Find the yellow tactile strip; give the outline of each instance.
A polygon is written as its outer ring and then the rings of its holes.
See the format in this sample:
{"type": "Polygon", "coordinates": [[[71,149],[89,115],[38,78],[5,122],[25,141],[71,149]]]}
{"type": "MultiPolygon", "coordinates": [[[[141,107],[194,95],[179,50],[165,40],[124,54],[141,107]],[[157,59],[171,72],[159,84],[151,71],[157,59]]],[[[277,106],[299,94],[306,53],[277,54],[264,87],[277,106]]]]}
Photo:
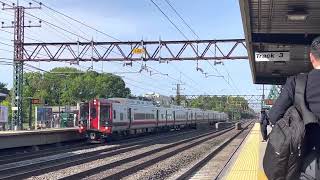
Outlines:
{"type": "Polygon", "coordinates": [[[259,157],[260,153],[260,143],[262,138],[261,136],[260,129],[260,125],[259,123],[255,123],[255,124],[247,138],[243,147],[238,157],[233,165],[230,170],[228,175],[226,176],[226,180],[267,180],[262,169],[260,169],[259,157]]]}

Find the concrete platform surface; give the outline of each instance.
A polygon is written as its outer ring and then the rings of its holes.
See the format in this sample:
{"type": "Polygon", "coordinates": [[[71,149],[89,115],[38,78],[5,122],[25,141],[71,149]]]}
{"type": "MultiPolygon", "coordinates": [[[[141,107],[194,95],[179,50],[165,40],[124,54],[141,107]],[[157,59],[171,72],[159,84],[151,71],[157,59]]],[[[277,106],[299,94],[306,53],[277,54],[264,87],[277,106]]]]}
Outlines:
{"type": "Polygon", "coordinates": [[[260,130],[260,124],[256,122],[250,133],[246,138],[243,144],[235,154],[230,163],[227,167],[228,167],[224,172],[222,179],[231,180],[267,180],[267,177],[265,176],[262,164],[262,162],[267,142],[262,142],[262,138],[260,130]]]}
{"type": "Polygon", "coordinates": [[[23,131],[1,131],[0,134],[0,149],[13,148],[18,147],[33,146],[40,145],[57,143],[71,141],[79,140],[84,139],[83,135],[79,134],[78,129],[78,128],[62,128],[60,129],[45,129],[41,130],[23,131]]]}

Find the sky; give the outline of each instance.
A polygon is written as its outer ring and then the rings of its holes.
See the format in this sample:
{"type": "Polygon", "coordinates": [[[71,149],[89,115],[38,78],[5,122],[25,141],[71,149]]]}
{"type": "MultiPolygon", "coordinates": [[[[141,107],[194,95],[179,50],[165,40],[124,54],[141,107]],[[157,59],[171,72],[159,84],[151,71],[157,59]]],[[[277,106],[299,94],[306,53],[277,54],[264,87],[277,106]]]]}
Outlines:
{"type": "MultiPolygon", "coordinates": [[[[223,65],[211,66],[207,61],[199,62],[198,66],[210,75],[223,75],[225,79],[211,76],[207,78],[200,72],[196,70],[197,61],[184,61],[164,63],[152,62],[147,62],[148,69],[154,72],[158,71],[169,76],[158,74],[150,76],[150,72],[120,74],[134,95],[140,95],[150,92],[154,92],[166,95],[175,95],[175,84],[182,83],[182,94],[192,95],[211,94],[226,95],[237,94],[262,94],[261,85],[253,85],[250,68],[248,60],[238,60],[230,61],[226,60],[223,65]]],[[[150,0],[137,0],[133,1],[125,0],[59,0],[43,0],[42,3],[52,8],[114,37],[122,41],[159,40],[187,40],[179,32],[165,17],[150,0]]],[[[238,0],[168,0],[177,11],[201,39],[229,39],[244,38],[243,28],[238,0]]],[[[78,36],[97,41],[115,41],[105,35],[84,26],[43,7],[44,8],[26,10],[27,14],[25,18],[26,25],[31,20],[31,25],[37,25],[38,21],[30,16],[29,14],[68,30],[72,34],[43,22],[42,27],[26,28],[25,33],[25,42],[34,42],[34,39],[44,42],[73,42],[80,40],[78,36]]],[[[116,62],[98,62],[93,64],[93,69],[102,72],[120,72],[139,71],[141,64],[135,62],[132,67],[128,66],[124,67],[122,63],[116,62]]],[[[164,0],[153,0],[189,39],[198,39],[179,18],[164,0]]],[[[13,35],[0,29],[0,58],[13,58],[12,46],[13,35]]],[[[92,63],[82,63],[78,66],[62,62],[33,62],[32,65],[45,70],[49,70],[55,67],[74,67],[85,71],[92,63]]],[[[5,83],[12,88],[12,66],[7,66],[0,64],[0,81],[5,83]]],[[[9,25],[13,18],[13,12],[0,10],[0,20],[9,25]]],[[[20,0],[20,5],[28,6],[28,0],[20,0]]],[[[241,49],[235,54],[246,55],[246,51],[241,49]]],[[[0,0],[11,4],[13,0],[0,0]]],[[[25,71],[38,71],[29,68],[25,71]]],[[[14,32],[10,29],[1,29],[6,31],[14,32]]],[[[224,49],[231,48],[227,45],[224,49]]]]}

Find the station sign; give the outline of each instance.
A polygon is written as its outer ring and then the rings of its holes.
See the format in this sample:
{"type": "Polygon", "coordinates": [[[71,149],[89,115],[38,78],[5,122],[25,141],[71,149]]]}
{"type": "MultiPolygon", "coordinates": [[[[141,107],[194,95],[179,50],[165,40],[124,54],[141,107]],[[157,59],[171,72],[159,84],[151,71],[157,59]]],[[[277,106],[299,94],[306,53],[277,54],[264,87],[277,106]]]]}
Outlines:
{"type": "Polygon", "coordinates": [[[268,105],[273,105],[274,103],[275,102],[271,99],[265,99],[265,104],[268,105]]]}
{"type": "Polygon", "coordinates": [[[41,103],[40,99],[31,99],[32,104],[41,104],[41,103]]]}
{"type": "Polygon", "coordinates": [[[255,52],[255,61],[259,62],[264,61],[289,61],[290,59],[290,52],[286,51],[277,51],[271,52],[271,51],[269,52],[255,52]]]}

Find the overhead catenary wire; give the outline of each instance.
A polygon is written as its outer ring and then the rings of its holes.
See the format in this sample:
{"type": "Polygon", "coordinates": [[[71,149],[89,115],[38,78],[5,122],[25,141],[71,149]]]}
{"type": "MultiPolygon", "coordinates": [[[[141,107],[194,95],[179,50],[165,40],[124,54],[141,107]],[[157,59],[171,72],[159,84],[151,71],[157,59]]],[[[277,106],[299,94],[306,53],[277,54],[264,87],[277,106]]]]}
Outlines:
{"type": "Polygon", "coordinates": [[[191,27],[184,19],[180,14],[174,7],[170,2],[169,0],[165,0],[165,1],[172,9],[178,16],[183,22],[191,31],[199,40],[200,38],[197,34],[191,27]]]}
{"type": "MultiPolygon", "coordinates": [[[[199,83],[194,80],[189,76],[183,72],[178,69],[173,63],[171,63],[171,67],[172,67],[177,71],[179,72],[188,79],[189,79],[194,82],[194,84],[198,85],[196,87],[194,88],[198,91],[196,92],[201,92],[202,90],[198,88],[201,88],[199,83]]],[[[191,88],[193,88],[195,87],[188,85],[190,84],[185,84],[191,88]]]]}
{"type": "MultiPolygon", "coordinates": [[[[29,36],[24,36],[25,39],[27,39],[35,41],[42,43],[43,43],[43,41],[32,38],[28,37],[29,36]]],[[[1,31],[14,35],[14,33],[0,28],[0,32],[1,31]]]]}
{"type": "MultiPolygon", "coordinates": [[[[174,7],[170,2],[169,0],[164,0],[171,8],[178,16],[183,22],[190,30],[199,40],[200,38],[193,28],[188,24],[180,14],[174,7]]],[[[218,74],[223,76],[224,80],[229,84],[229,83],[221,73],[213,66],[212,65],[209,61],[207,61],[210,65],[218,74]]],[[[228,72],[226,68],[227,73],[228,73],[228,77],[233,81],[228,72]]],[[[240,92],[237,88],[234,82],[233,82],[234,84],[234,85],[239,92],[240,94],[240,92]]],[[[208,50],[211,51],[213,53],[211,49],[208,50]]],[[[227,67],[223,67],[225,68],[227,67]]]]}
{"type": "MultiPolygon", "coordinates": [[[[49,25],[64,31],[74,35],[81,38],[86,40],[89,41],[89,40],[72,32],[58,26],[54,24],[50,23],[45,20],[44,20],[41,18],[39,18],[31,14],[27,13],[25,13],[34,18],[42,21],[49,25]]],[[[30,65],[26,63],[25,64],[26,66],[39,70],[44,72],[48,72],[40,68],[38,68],[34,66],[30,65]]],[[[0,43],[2,44],[13,47],[13,45],[8,44],[4,43],[0,43]]],[[[142,88],[134,85],[132,85],[141,89],[145,89],[147,88],[142,88]]],[[[5,63],[13,64],[14,63],[6,62],[5,63]]]]}
{"type": "Polygon", "coordinates": [[[40,21],[52,26],[64,31],[69,33],[70,34],[71,34],[77,37],[90,42],[91,40],[88,39],[75,33],[71,31],[56,25],[47,21],[43,19],[33,15],[27,12],[24,13],[40,21]]]}
{"type": "MultiPolygon", "coordinates": [[[[13,48],[14,46],[15,45],[11,44],[0,42],[0,44],[11,47],[13,48]]],[[[38,57],[41,58],[41,56],[44,57],[47,55],[40,53],[38,53],[36,57],[40,56],[38,57]]],[[[12,50],[3,50],[9,52],[15,52],[12,50]]],[[[27,50],[24,51],[31,52],[33,51],[27,50]]],[[[0,37],[1,40],[3,38],[1,37],[0,37]]]]}
{"type": "Polygon", "coordinates": [[[159,4],[156,4],[153,0],[149,0],[154,4],[154,6],[158,7],[157,8],[166,18],[175,28],[176,29],[179,31],[182,36],[186,39],[188,39],[188,38],[180,29],[168,16],[158,5],[159,4]]]}
{"type": "MultiPolygon", "coordinates": [[[[78,23],[82,25],[95,31],[104,35],[117,41],[121,41],[120,39],[116,38],[113,36],[97,29],[92,27],[88,25],[83,22],[71,17],[70,16],[66,14],[56,10],[50,7],[45,4],[42,3],[42,7],[43,6],[52,11],[61,15],[78,23]]],[[[33,2],[40,3],[39,1],[33,0],[32,0],[33,2]]]]}
{"type": "MultiPolygon", "coordinates": [[[[83,25],[84,25],[86,24],[84,24],[77,20],[73,18],[72,18],[69,16],[56,10],[54,10],[54,9],[47,6],[44,6],[51,10],[59,14],[64,15],[64,16],[70,18],[68,19],[72,19],[72,20],[77,22],[83,25]]],[[[159,71],[149,66],[147,66],[157,72],[161,73],[163,73],[159,71]]],[[[178,80],[177,79],[170,76],[167,76],[170,78],[177,81],[180,81],[178,80]]],[[[86,25],[86,26],[86,27],[90,27],[92,29],[96,30],[96,29],[86,25]]],[[[109,35],[105,33],[104,33],[101,31],[98,32],[105,34],[105,35],[109,35]]],[[[116,38],[112,38],[118,40],[119,42],[120,40],[116,38]]],[[[37,1],[33,1],[38,3],[40,2],[37,1]]],[[[138,63],[142,65],[142,63],[138,62],[138,63]]],[[[32,16],[35,18],[36,18],[38,17],[32,16]]],[[[38,18],[39,19],[40,21],[40,18],[38,18]]],[[[48,21],[43,21],[46,22],[48,21]]],[[[49,24],[52,25],[54,24],[49,24]]],[[[54,27],[56,27],[55,25],[54,27]]]]}
{"type": "MultiPolygon", "coordinates": [[[[47,6],[45,7],[50,8],[48,9],[52,10],[57,13],[59,14],[63,14],[64,15],[70,19],[70,18],[75,21],[83,25],[85,24],[81,23],[80,22],[80,21],[75,20],[77,19],[72,18],[69,16],[59,12],[60,11],[57,11],[47,6]]],[[[157,72],[161,73],[163,73],[159,71],[149,66],[147,66],[157,72]]],[[[170,78],[174,80],[178,81],[177,79],[172,77],[173,76],[167,76],[170,78]]],[[[115,38],[113,39],[115,39],[119,41],[120,41],[119,39],[115,38]]],[[[142,63],[138,62],[136,63],[138,63],[142,65],[142,63]]],[[[38,18],[34,16],[32,16],[35,18],[38,18]]],[[[89,26],[90,27],[92,28],[93,27],[89,26]]],[[[93,28],[94,29],[96,30],[97,29],[93,28]]],[[[36,0],[35,2],[37,2],[36,0]]],[[[38,19],[40,19],[39,17],[38,19]]],[[[41,20],[43,20],[42,18],[41,20]]],[[[46,22],[45,20],[44,22],[46,22]]],[[[56,27],[55,25],[54,27],[56,27]]],[[[104,34],[106,34],[105,32],[104,34]]]]}
{"type": "MultiPolygon", "coordinates": [[[[85,38],[81,36],[81,37],[75,33],[74,33],[68,29],[67,31],[65,28],[62,28],[52,23],[50,23],[46,20],[45,20],[42,18],[40,18],[28,13],[26,13],[26,15],[38,20],[40,20],[49,26],[54,27],[53,29],[58,28],[58,29],[73,35],[79,37],[83,39],[85,39],[85,38]]],[[[164,74],[164,73],[159,71],[156,69],[152,67],[148,66],[151,69],[156,72],[158,72],[162,74],[164,74]]],[[[168,76],[169,78],[175,81],[179,81],[179,80],[169,75],[168,76]]],[[[143,64],[139,62],[137,62],[140,64],[143,64]]],[[[56,13],[59,11],[55,11],[56,13]]],[[[96,30],[98,29],[92,28],[96,30]]],[[[71,18],[71,19],[76,20],[72,18],[71,18]]],[[[116,40],[120,41],[119,39],[116,40]]],[[[52,9],[51,7],[50,9],[52,9]]],[[[70,19],[70,15],[69,18],[70,19]]],[[[82,25],[84,25],[83,23],[82,25]]],[[[88,40],[87,38],[86,40],[88,40]]]]}
{"type": "MultiPolygon", "coordinates": [[[[132,85],[134,87],[135,87],[149,91],[153,91],[154,93],[154,90],[150,89],[149,89],[135,85],[126,81],[126,83],[132,85]]],[[[139,83],[144,84],[146,84],[135,80],[130,79],[126,77],[122,77],[125,79],[126,79],[139,83]]],[[[92,69],[98,72],[100,71],[100,72],[104,73],[106,72],[96,69],[92,69]]],[[[82,68],[85,68],[86,69],[90,67],[82,66],[82,68]]],[[[154,87],[157,89],[159,89],[159,87],[154,87]]]]}
{"type": "Polygon", "coordinates": [[[63,26],[69,29],[69,30],[73,30],[73,32],[76,28],[76,31],[80,31],[83,34],[89,38],[90,38],[90,35],[82,30],[83,29],[74,24],[71,25],[71,23],[66,23],[62,22],[65,21],[67,22],[64,18],[63,16],[59,18],[58,17],[54,17],[56,16],[50,11],[49,11],[45,13],[41,13],[43,14],[47,17],[48,17],[55,21],[55,22],[59,23],[63,26]]]}
{"type": "MultiPolygon", "coordinates": [[[[178,16],[183,22],[197,38],[200,39],[200,38],[195,31],[191,27],[178,12],[174,7],[169,1],[170,0],[165,0],[165,1],[178,16]]],[[[171,19],[170,19],[168,15],[166,15],[158,5],[152,0],[151,1],[158,9],[177,30],[188,40],[187,36],[178,28],[176,24],[175,25],[171,19]]],[[[222,76],[225,82],[232,88],[233,88],[229,81],[214,67],[210,62],[211,61],[206,60],[206,61],[218,74],[218,75],[222,76]]],[[[240,93],[239,89],[236,86],[233,80],[232,80],[234,84],[236,90],[240,93]]],[[[210,48],[209,50],[212,52],[210,48]]]]}

